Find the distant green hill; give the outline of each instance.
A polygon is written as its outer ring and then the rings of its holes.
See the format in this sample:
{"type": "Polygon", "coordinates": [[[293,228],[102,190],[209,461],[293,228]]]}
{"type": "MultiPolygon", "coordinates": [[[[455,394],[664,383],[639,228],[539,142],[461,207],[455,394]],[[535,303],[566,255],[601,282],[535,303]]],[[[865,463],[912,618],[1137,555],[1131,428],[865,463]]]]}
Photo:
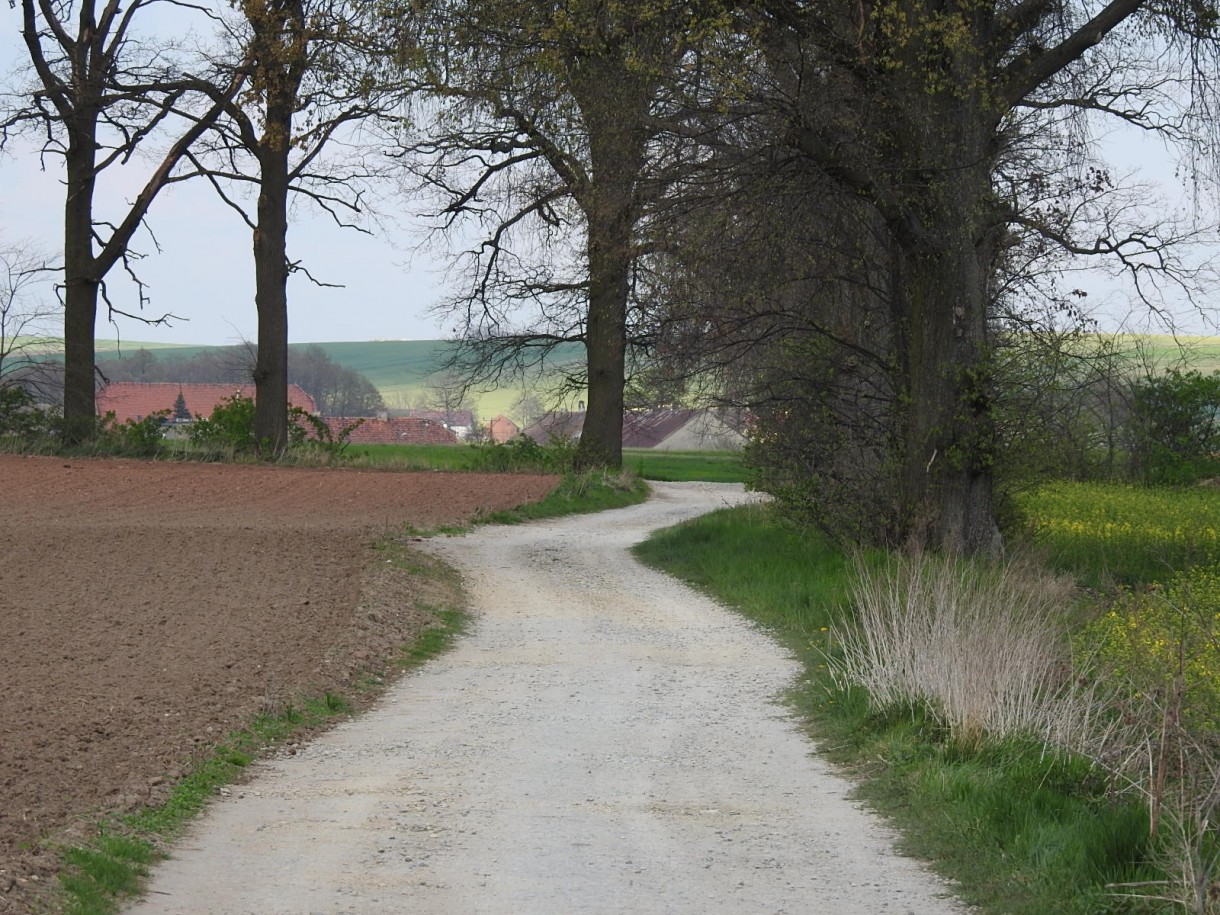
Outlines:
{"type": "Polygon", "coordinates": [[[1220,336],[1186,336],[1174,337],[1167,335],[1109,335],[1118,343],[1121,350],[1137,350],[1148,360],[1154,369],[1166,369],[1177,367],[1195,369],[1205,374],[1220,370],[1220,336]]]}
{"type": "MultiPolygon", "coordinates": [[[[416,341],[326,342],[291,344],[293,350],[317,345],[338,364],[362,373],[381,393],[389,408],[420,407],[432,399],[434,387],[444,379],[442,368],[444,360],[454,343],[446,341],[416,341]]],[[[98,341],[98,358],[128,358],[143,348],[161,361],[189,358],[207,350],[221,347],[131,342],[125,342],[119,347],[112,341],[98,341]]],[[[470,398],[479,417],[489,419],[498,414],[510,414],[512,406],[523,396],[522,387],[516,386],[487,392],[472,392],[470,398]]],[[[578,344],[560,348],[555,364],[581,359],[584,353],[578,344]]],[[[530,392],[538,394],[546,406],[550,406],[543,392],[547,389],[546,376],[527,383],[530,392]]]]}
{"type": "MultiPolygon", "coordinates": [[[[389,408],[420,407],[431,399],[435,387],[442,379],[441,366],[452,342],[432,341],[323,342],[314,344],[292,344],[295,349],[318,345],[337,363],[362,373],[377,387],[389,408]]],[[[1140,350],[1156,369],[1162,370],[1181,364],[1184,357],[1188,366],[1205,373],[1220,369],[1220,337],[1174,337],[1151,335],[1123,335],[1115,338],[1122,350],[1140,350]]],[[[534,393],[546,408],[552,407],[546,376],[529,381],[526,391],[516,386],[470,395],[476,412],[484,420],[499,414],[512,415],[512,407],[526,393],[534,393]]],[[[129,357],[140,349],[148,350],[161,360],[189,357],[216,347],[130,342],[118,346],[112,341],[98,340],[98,353],[101,358],[129,357]]],[[[574,344],[560,348],[555,363],[578,361],[583,358],[582,347],[574,344]]]]}

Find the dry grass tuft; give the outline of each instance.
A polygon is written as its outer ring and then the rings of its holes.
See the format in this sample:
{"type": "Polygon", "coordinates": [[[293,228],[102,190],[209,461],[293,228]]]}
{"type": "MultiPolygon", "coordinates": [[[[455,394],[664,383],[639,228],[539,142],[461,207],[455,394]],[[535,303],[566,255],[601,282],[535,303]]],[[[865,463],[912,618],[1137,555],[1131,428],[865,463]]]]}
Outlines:
{"type": "Polygon", "coordinates": [[[1041,733],[1058,713],[1071,669],[1063,612],[1071,592],[1070,583],[1019,563],[992,565],[930,555],[898,556],[880,566],[856,560],[853,598],[857,613],[855,624],[838,636],[844,655],[833,665],[838,681],[865,687],[876,709],[911,703],[925,704],[932,715],[958,738],[974,740],[986,733],[999,738],[1016,733],[1041,733]]]}

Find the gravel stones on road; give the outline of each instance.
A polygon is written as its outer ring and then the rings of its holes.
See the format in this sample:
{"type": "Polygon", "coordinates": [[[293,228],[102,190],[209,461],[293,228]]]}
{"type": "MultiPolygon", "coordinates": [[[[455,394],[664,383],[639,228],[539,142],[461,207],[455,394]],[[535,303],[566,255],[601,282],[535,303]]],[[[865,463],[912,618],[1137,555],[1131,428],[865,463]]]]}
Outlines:
{"type": "Polygon", "coordinates": [[[747,497],[738,488],[709,484],[657,484],[653,500],[630,509],[507,528],[482,528],[467,536],[434,540],[426,548],[463,570],[477,620],[456,648],[397,685],[374,711],[329,733],[291,758],[263,764],[259,777],[216,806],[157,872],[149,895],[131,914],[172,913],[502,913],[946,913],[963,911],[944,886],[913,861],[895,855],[886,829],[846,799],[850,786],[827,770],[776,699],[798,670],[768,636],[684,586],[636,564],[626,549],[651,530],[747,497]]]}

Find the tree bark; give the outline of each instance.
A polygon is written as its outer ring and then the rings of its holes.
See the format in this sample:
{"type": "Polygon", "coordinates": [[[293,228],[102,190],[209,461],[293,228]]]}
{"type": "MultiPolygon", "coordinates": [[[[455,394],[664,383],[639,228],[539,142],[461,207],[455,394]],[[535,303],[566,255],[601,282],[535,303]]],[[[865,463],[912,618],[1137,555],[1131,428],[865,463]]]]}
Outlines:
{"type": "Polygon", "coordinates": [[[288,315],[287,282],[289,269],[286,251],[288,197],[291,180],[289,156],[292,145],[295,109],[306,62],[305,11],[302,1],[256,2],[247,6],[246,14],[255,34],[256,85],[264,92],[264,125],[256,150],[261,174],[254,243],[258,345],[254,377],[256,398],[254,432],[257,446],[272,456],[281,455],[288,445],[288,315]]]}
{"type": "Polygon", "coordinates": [[[618,467],[622,465],[622,433],[624,402],[626,335],[626,305],[629,291],[630,251],[630,228],[613,225],[595,226],[591,219],[587,244],[589,264],[589,296],[586,332],[586,348],[588,375],[588,403],[577,458],[578,465],[618,467]]]}
{"type": "Polygon", "coordinates": [[[277,138],[289,136],[292,109],[276,108],[278,120],[272,128],[272,113],[269,105],[268,131],[260,148],[261,179],[257,210],[257,226],[253,234],[256,290],[255,297],[258,320],[257,356],[253,377],[256,400],[254,422],[254,435],[259,448],[274,456],[282,454],[288,443],[288,317],[287,286],[288,270],[286,254],[288,178],[288,145],[277,138]]]}
{"type": "Polygon", "coordinates": [[[986,341],[986,285],[989,266],[981,263],[974,248],[960,227],[940,252],[918,255],[901,254],[906,283],[895,292],[907,299],[903,368],[907,384],[899,475],[899,528],[894,539],[911,549],[933,548],[954,553],[996,553],[1002,547],[992,499],[994,434],[986,341]]]}
{"type": "Polygon", "coordinates": [[[899,344],[897,356],[903,402],[898,475],[898,525],[894,541],[913,549],[930,548],[953,553],[995,554],[1003,547],[993,505],[994,427],[988,334],[991,280],[996,266],[996,212],[991,189],[994,115],[973,92],[946,91],[907,98],[907,129],[891,134],[892,148],[899,151],[889,182],[902,202],[904,224],[893,236],[897,266],[894,289],[899,344]]]}
{"type": "Polygon", "coordinates": [[[580,74],[572,74],[572,92],[581,110],[589,140],[590,184],[580,201],[587,223],[588,309],[585,336],[588,376],[588,403],[577,458],[577,467],[622,466],[622,435],[626,365],[627,313],[634,256],[634,234],[640,211],[636,192],[643,175],[647,132],[644,126],[653,89],[647,80],[634,75],[623,61],[610,57],[583,61],[580,74]]]}
{"type": "Polygon", "coordinates": [[[77,123],[68,131],[69,145],[66,157],[67,192],[65,206],[64,239],[64,357],[63,441],[67,444],[76,444],[92,436],[96,425],[95,377],[96,373],[95,328],[99,287],[94,253],[92,212],[95,183],[96,146],[94,142],[97,114],[86,111],[77,112],[77,123]]]}

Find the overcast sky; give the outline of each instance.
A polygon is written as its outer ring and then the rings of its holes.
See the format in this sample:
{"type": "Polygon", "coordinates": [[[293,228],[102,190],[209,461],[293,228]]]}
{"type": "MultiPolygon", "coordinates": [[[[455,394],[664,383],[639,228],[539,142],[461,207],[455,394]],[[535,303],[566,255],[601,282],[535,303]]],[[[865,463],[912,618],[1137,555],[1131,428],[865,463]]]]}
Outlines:
{"type": "MultiPolygon", "coordinates": [[[[201,182],[168,188],[154,203],[149,221],[161,253],[146,232],[138,234],[134,248],[149,255],[136,265],[151,300],[144,312],[152,317],[169,311],[183,319],[158,328],[120,317],[117,331],[99,314],[98,337],[182,343],[226,344],[256,337],[251,233],[238,216],[201,182]]],[[[406,228],[388,240],[337,227],[328,216],[318,216],[301,209],[289,229],[289,257],[302,263],[321,282],[343,284],[343,288],[319,288],[300,273],[289,279],[290,339],[295,342],[386,339],[435,339],[444,335],[427,310],[442,297],[444,263],[411,252],[415,237],[406,228]]],[[[49,156],[43,172],[36,147],[25,146],[0,159],[0,241],[9,245],[28,241],[55,254],[60,248],[63,200],[60,159],[49,156]]],[[[116,307],[132,310],[138,298],[117,267],[108,279],[116,307]]],[[[124,182],[129,199],[148,172],[143,162],[125,168],[132,176],[124,182]]],[[[111,200],[118,168],[103,172],[102,187],[111,200]]]]}
{"type": "MultiPolygon", "coordinates": [[[[323,282],[343,284],[343,288],[319,288],[299,273],[289,280],[291,342],[391,339],[437,339],[446,335],[430,308],[443,298],[445,258],[439,254],[413,251],[418,238],[411,228],[406,202],[388,201],[381,208],[403,220],[399,228],[390,223],[380,238],[336,227],[329,217],[301,209],[289,229],[289,254],[323,282]]],[[[99,314],[98,338],[198,344],[229,344],[256,337],[250,230],[202,182],[169,188],[154,204],[149,221],[162,250],[158,253],[147,234],[138,235],[135,248],[149,255],[137,266],[151,300],[144,313],[154,316],[169,312],[181,317],[169,326],[153,327],[120,317],[117,329],[99,314]]],[[[59,249],[63,200],[60,158],[48,157],[42,171],[36,146],[26,143],[0,156],[0,244],[31,242],[54,254],[59,249]]],[[[1110,141],[1121,170],[1141,166],[1150,188],[1169,198],[1181,199],[1180,183],[1174,178],[1174,161],[1156,139],[1144,140],[1129,132],[1110,141]]],[[[1119,320],[1132,313],[1128,295],[1100,274],[1074,276],[1069,284],[1087,290],[1105,329],[1118,329],[1119,320]]],[[[147,162],[108,170],[101,177],[99,215],[105,215],[105,201],[132,197],[147,175],[147,162]]],[[[9,73],[26,55],[19,36],[19,10],[0,10],[0,74],[9,73]]],[[[117,267],[108,279],[115,305],[132,309],[137,296],[117,267]]],[[[1214,334],[1220,330],[1185,307],[1178,320],[1182,332],[1214,334]]],[[[1209,302],[1208,309],[1214,323],[1216,308],[1209,302]]]]}

